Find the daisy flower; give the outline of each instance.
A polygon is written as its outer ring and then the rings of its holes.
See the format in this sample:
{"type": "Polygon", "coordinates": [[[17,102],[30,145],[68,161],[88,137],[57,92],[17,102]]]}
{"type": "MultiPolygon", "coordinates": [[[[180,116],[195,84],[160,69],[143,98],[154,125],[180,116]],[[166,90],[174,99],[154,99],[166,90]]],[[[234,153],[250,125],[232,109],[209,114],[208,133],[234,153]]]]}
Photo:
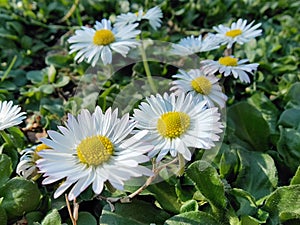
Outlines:
{"type": "Polygon", "coordinates": [[[10,127],[20,124],[26,116],[22,116],[27,113],[24,112],[20,112],[21,108],[19,106],[15,105],[14,106],[12,101],[6,102],[8,101],[0,101],[0,130],[3,130],[10,127]]]}
{"type": "Polygon", "coordinates": [[[92,115],[86,108],[76,117],[69,114],[65,126],[58,126],[59,132],[48,130],[49,138],[40,139],[42,142],[54,150],[48,151],[41,151],[38,153],[42,158],[37,161],[38,168],[45,178],[42,183],[46,185],[63,179],[64,181],[54,193],[54,198],[58,197],[72,186],[68,196],[69,200],[73,200],[91,184],[95,194],[99,194],[103,191],[104,184],[107,180],[114,187],[119,190],[123,190],[124,181],[128,180],[132,177],[136,177],[144,175],[152,175],[152,171],[145,167],[138,164],[149,161],[149,157],[144,154],[151,150],[153,146],[140,141],[148,132],[141,131],[129,138],[128,136],[134,128],[136,122],[130,121],[128,113],[121,118],[117,117],[118,111],[109,109],[104,113],[98,105],[92,115]]]}
{"type": "Polygon", "coordinates": [[[222,132],[223,127],[220,121],[220,115],[218,112],[218,108],[206,108],[206,101],[194,101],[193,95],[188,93],[186,96],[183,92],[177,96],[173,93],[169,95],[166,93],[162,96],[158,94],[155,96],[152,95],[139,105],[139,109],[135,109],[133,117],[138,122],[136,127],[142,130],[148,130],[149,134],[144,138],[152,143],[156,147],[148,153],[149,157],[153,157],[157,155],[156,161],[160,161],[163,157],[169,153],[174,157],[179,153],[187,160],[191,160],[191,152],[188,147],[191,147],[209,149],[215,145],[213,141],[217,141],[221,138],[217,134],[222,132]]]}
{"type": "Polygon", "coordinates": [[[206,75],[199,69],[193,69],[187,72],[180,69],[178,74],[171,76],[175,78],[179,79],[174,81],[171,84],[173,85],[169,91],[174,91],[175,94],[178,95],[182,92],[187,92],[192,93],[195,97],[197,96],[201,100],[206,100],[208,103],[208,107],[212,107],[216,104],[223,108],[228,97],[222,92],[222,87],[218,84],[218,80],[213,74],[206,75]]]}
{"type": "Polygon", "coordinates": [[[124,57],[128,54],[129,50],[139,45],[138,41],[134,38],[140,33],[140,30],[134,30],[139,24],[132,24],[116,28],[112,28],[110,20],[102,19],[101,23],[97,21],[93,28],[85,27],[81,27],[81,30],[75,31],[75,35],[68,39],[68,41],[70,44],[70,50],[69,54],[76,52],[75,61],[81,62],[85,59],[94,66],[95,66],[100,57],[104,64],[111,64],[112,60],[112,51],[119,53],[124,57]]]}
{"type": "Polygon", "coordinates": [[[39,177],[38,174],[38,169],[36,166],[36,161],[41,158],[40,157],[37,153],[38,152],[45,149],[46,149],[50,148],[44,144],[39,144],[41,145],[35,145],[29,148],[27,148],[22,151],[21,152],[22,155],[20,159],[20,162],[18,163],[16,171],[18,175],[23,177],[26,179],[34,179],[39,177]]]}
{"type": "Polygon", "coordinates": [[[201,52],[204,52],[216,49],[220,47],[220,43],[221,39],[216,37],[214,34],[209,34],[204,38],[202,38],[202,36],[197,37],[191,36],[181,39],[178,44],[172,44],[171,54],[185,56],[201,52]]]}
{"type": "Polygon", "coordinates": [[[162,22],[161,19],[163,16],[161,9],[157,6],[156,6],[146,11],[148,12],[144,12],[141,8],[138,12],[134,13],[129,12],[129,13],[118,15],[116,18],[115,27],[122,27],[128,24],[133,24],[131,23],[139,22],[142,20],[148,20],[150,24],[151,27],[155,30],[160,27],[162,22]]]}
{"type": "Polygon", "coordinates": [[[256,29],[261,26],[261,23],[257,24],[253,26],[254,21],[247,25],[247,20],[240,19],[239,18],[237,22],[233,22],[230,27],[229,27],[222,25],[214,26],[213,28],[217,33],[216,35],[221,38],[223,38],[223,40],[222,44],[227,44],[227,48],[231,48],[234,43],[236,42],[240,44],[243,44],[247,42],[251,39],[261,35],[262,30],[260,29],[256,29]]]}
{"type": "Polygon", "coordinates": [[[235,78],[239,78],[242,82],[249,83],[251,82],[247,73],[254,74],[252,73],[256,71],[259,64],[258,63],[246,64],[249,60],[247,59],[237,60],[239,59],[232,57],[234,56],[224,56],[226,57],[221,57],[218,61],[210,60],[205,60],[201,61],[201,65],[202,64],[201,68],[205,74],[211,74],[217,72],[217,71],[222,74],[226,77],[232,74],[235,78]]]}

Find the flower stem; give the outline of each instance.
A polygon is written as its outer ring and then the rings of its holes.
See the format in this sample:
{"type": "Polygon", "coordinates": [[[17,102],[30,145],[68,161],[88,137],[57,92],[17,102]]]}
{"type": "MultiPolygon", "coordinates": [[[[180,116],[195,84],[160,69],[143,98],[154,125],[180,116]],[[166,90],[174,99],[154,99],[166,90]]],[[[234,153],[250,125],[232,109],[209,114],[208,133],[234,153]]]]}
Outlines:
{"type": "Polygon", "coordinates": [[[15,55],[12,60],[9,66],[3,75],[1,79],[1,82],[3,82],[6,78],[14,65],[17,59],[17,56],[15,55]]]}
{"type": "Polygon", "coordinates": [[[0,133],[3,138],[8,145],[11,146],[16,146],[14,144],[8,135],[4,130],[1,130],[0,133]]]}
{"type": "Polygon", "coordinates": [[[151,88],[154,93],[157,93],[157,89],[152,78],[151,73],[147,59],[146,53],[145,50],[143,43],[143,40],[140,47],[140,49],[141,53],[143,62],[143,64],[147,78],[151,88]]]}
{"type": "Polygon", "coordinates": [[[123,199],[121,199],[121,202],[126,202],[134,197],[139,194],[149,186],[157,176],[160,171],[170,165],[178,161],[178,158],[176,158],[171,161],[161,166],[154,169],[154,175],[148,178],[146,181],[139,189],[132,193],[128,196],[123,199]]]}
{"type": "Polygon", "coordinates": [[[184,174],[185,168],[185,160],[183,156],[181,155],[183,154],[178,154],[179,164],[179,169],[177,173],[178,176],[182,176],[184,174]]]}

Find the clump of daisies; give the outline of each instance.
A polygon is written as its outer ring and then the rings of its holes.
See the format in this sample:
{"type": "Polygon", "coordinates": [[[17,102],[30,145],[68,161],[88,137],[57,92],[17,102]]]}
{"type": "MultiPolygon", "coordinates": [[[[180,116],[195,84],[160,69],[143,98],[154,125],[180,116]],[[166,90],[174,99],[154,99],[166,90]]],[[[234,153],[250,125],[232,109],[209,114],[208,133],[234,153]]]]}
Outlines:
{"type": "Polygon", "coordinates": [[[73,200],[88,187],[91,186],[95,194],[100,194],[108,181],[115,189],[123,190],[124,182],[132,177],[147,176],[152,176],[152,171],[141,164],[149,161],[149,157],[144,155],[153,149],[152,145],[141,140],[147,135],[147,131],[141,131],[132,136],[130,135],[137,123],[131,120],[127,114],[119,118],[117,109],[113,111],[109,108],[104,113],[98,105],[92,114],[84,108],[77,117],[69,114],[65,126],[58,126],[59,132],[50,130],[48,132],[49,138],[42,138],[41,141],[52,149],[39,151],[38,154],[41,158],[36,162],[39,172],[43,174],[44,180],[41,182],[45,185],[64,180],[54,194],[54,199],[63,194],[67,189],[71,188],[68,195],[69,200],[73,200]]]}
{"type": "Polygon", "coordinates": [[[161,20],[163,16],[162,12],[159,6],[155,6],[155,7],[148,9],[150,10],[144,11],[143,9],[139,9],[136,13],[129,12],[125,14],[125,13],[122,14],[117,16],[116,19],[115,26],[118,27],[123,27],[129,24],[139,23],[143,21],[143,20],[149,22],[150,26],[155,30],[156,30],[161,26],[162,20],[161,20]]]}

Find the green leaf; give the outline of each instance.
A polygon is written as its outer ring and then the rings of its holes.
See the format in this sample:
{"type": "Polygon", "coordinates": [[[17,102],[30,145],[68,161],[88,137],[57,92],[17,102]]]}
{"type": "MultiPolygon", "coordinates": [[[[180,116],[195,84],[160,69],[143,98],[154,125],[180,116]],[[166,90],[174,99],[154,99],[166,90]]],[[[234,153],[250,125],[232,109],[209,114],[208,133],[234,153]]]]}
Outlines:
{"type": "Polygon", "coordinates": [[[34,84],[37,84],[43,81],[43,76],[42,71],[38,70],[34,70],[27,72],[26,77],[29,80],[34,84]]]}
{"type": "Polygon", "coordinates": [[[280,131],[280,137],[277,143],[277,148],[280,155],[283,159],[284,164],[285,164],[292,173],[295,173],[299,165],[300,155],[300,132],[290,128],[285,128],[279,127],[280,131]]]}
{"type": "Polygon", "coordinates": [[[300,166],[299,166],[295,174],[291,180],[290,184],[293,185],[300,184],[300,166]]]}
{"type": "Polygon", "coordinates": [[[224,178],[227,180],[233,180],[237,174],[238,169],[239,165],[238,157],[235,149],[227,149],[227,151],[224,151],[224,152],[221,157],[220,161],[219,165],[220,163],[219,169],[220,167],[220,175],[222,179],[224,178]]]}
{"type": "Polygon", "coordinates": [[[5,154],[0,154],[0,187],[7,181],[9,180],[10,175],[11,175],[13,170],[12,167],[12,163],[10,157],[9,157],[5,154]]]}
{"type": "Polygon", "coordinates": [[[52,209],[46,216],[43,220],[41,224],[42,225],[61,225],[61,218],[59,212],[58,213],[57,209],[52,209]]]}
{"type": "Polygon", "coordinates": [[[5,209],[1,206],[1,198],[0,201],[0,225],[7,225],[7,217],[5,209]]]}
{"type": "Polygon", "coordinates": [[[38,211],[32,211],[34,212],[30,212],[25,215],[25,217],[28,223],[28,225],[32,225],[36,222],[41,222],[44,216],[42,212],[38,211]]]}
{"type": "Polygon", "coordinates": [[[204,212],[199,211],[197,212],[188,212],[176,215],[165,221],[164,225],[221,225],[221,223],[215,219],[212,215],[209,214],[204,212]]]}
{"type": "Polygon", "coordinates": [[[280,187],[269,196],[266,200],[265,207],[264,205],[263,209],[269,212],[271,217],[274,222],[273,224],[279,224],[279,221],[282,222],[295,219],[300,219],[300,185],[294,185],[290,186],[286,186],[280,187]]]}
{"type": "Polygon", "coordinates": [[[252,152],[244,150],[238,150],[238,154],[240,159],[240,167],[238,175],[236,180],[234,183],[236,187],[243,189],[248,192],[257,199],[259,199],[271,193],[277,186],[277,170],[274,163],[273,159],[267,154],[256,152],[252,152]]]}
{"type": "Polygon", "coordinates": [[[228,124],[233,126],[235,136],[244,141],[248,143],[254,150],[259,151],[264,151],[268,150],[268,140],[270,133],[269,126],[266,121],[263,117],[261,112],[260,112],[250,104],[246,102],[240,102],[228,108],[228,113],[227,117],[228,121],[228,124]]]}
{"type": "Polygon", "coordinates": [[[267,121],[272,132],[273,133],[275,133],[276,129],[277,117],[279,113],[278,109],[277,108],[270,100],[270,99],[265,96],[264,93],[260,92],[257,92],[249,98],[248,97],[247,101],[262,113],[263,118],[267,121]]]}
{"type": "Polygon", "coordinates": [[[70,79],[69,77],[66,76],[60,77],[55,84],[52,85],[57,88],[62,87],[63,87],[69,83],[70,79]]]}
{"type": "Polygon", "coordinates": [[[106,205],[103,209],[102,214],[100,218],[100,225],[121,225],[119,224],[126,225],[148,225],[152,223],[158,224],[162,224],[170,216],[166,212],[162,210],[147,202],[139,200],[134,200],[130,203],[115,203],[115,211],[111,213],[111,209],[109,205],[106,205]]]}
{"type": "Polygon", "coordinates": [[[79,212],[77,223],[77,225],[97,225],[97,221],[93,215],[91,213],[87,212],[79,212]]]}
{"type": "Polygon", "coordinates": [[[181,204],[179,203],[175,189],[175,185],[171,185],[164,181],[154,184],[153,184],[147,187],[147,190],[154,194],[155,197],[158,202],[164,210],[172,212],[177,213],[180,211],[181,204]]]}
{"type": "Polygon", "coordinates": [[[198,211],[199,205],[198,207],[198,202],[195,200],[192,199],[188,201],[183,204],[180,209],[180,213],[188,212],[193,211],[198,211]]]}
{"type": "Polygon", "coordinates": [[[2,206],[6,211],[8,219],[13,219],[23,215],[25,212],[29,212],[34,210],[38,207],[40,200],[41,194],[36,183],[24,179],[19,177],[15,177],[3,185],[0,189],[0,197],[3,197],[2,206]]]}
{"type": "Polygon", "coordinates": [[[234,188],[229,191],[229,194],[237,200],[234,202],[237,202],[239,206],[237,210],[236,209],[236,213],[238,216],[247,215],[253,215],[255,214],[257,210],[257,206],[255,200],[255,198],[249,193],[243,190],[243,189],[234,188]]]}
{"type": "Polygon", "coordinates": [[[45,61],[47,65],[54,65],[56,67],[61,67],[68,66],[73,61],[71,56],[67,55],[63,56],[65,55],[50,55],[46,57],[45,61]]]}
{"type": "Polygon", "coordinates": [[[278,121],[278,125],[282,125],[284,127],[298,129],[300,132],[300,109],[291,108],[293,109],[288,109],[283,112],[280,116],[279,120],[278,121]]]}
{"type": "Polygon", "coordinates": [[[285,100],[288,101],[288,105],[295,106],[296,106],[300,107],[300,97],[299,99],[300,93],[300,82],[297,82],[293,84],[290,88],[287,94],[286,95],[285,100]]]}
{"type": "Polygon", "coordinates": [[[210,166],[212,165],[207,162],[202,160],[200,160],[193,163],[188,167],[186,171],[186,175],[192,180],[196,187],[208,201],[215,212],[219,212],[219,210],[226,211],[227,201],[225,194],[224,186],[221,180],[219,175],[214,167],[210,166]]]}

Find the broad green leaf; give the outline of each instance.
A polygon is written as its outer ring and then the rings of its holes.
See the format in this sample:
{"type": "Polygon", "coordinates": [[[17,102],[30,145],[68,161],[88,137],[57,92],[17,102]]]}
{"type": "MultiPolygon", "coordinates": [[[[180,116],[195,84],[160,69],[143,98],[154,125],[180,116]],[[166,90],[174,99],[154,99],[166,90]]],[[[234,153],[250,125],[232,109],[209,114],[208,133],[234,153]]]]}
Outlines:
{"type": "Polygon", "coordinates": [[[300,82],[297,82],[293,84],[290,88],[285,98],[286,101],[290,101],[288,103],[288,105],[292,106],[295,106],[300,107],[300,97],[299,99],[300,93],[300,82]]]}
{"type": "Polygon", "coordinates": [[[255,200],[255,198],[249,193],[243,190],[243,189],[234,188],[230,190],[229,193],[234,199],[235,197],[235,204],[239,205],[236,211],[237,216],[250,215],[255,215],[255,214],[257,211],[257,206],[255,200]]]}
{"type": "Polygon", "coordinates": [[[29,212],[34,210],[38,207],[40,200],[41,194],[36,183],[24,179],[19,177],[15,177],[3,185],[0,189],[0,197],[3,197],[2,206],[6,211],[8,218],[11,219],[16,218],[23,215],[25,212],[29,212]]]}
{"type": "Polygon", "coordinates": [[[238,156],[236,150],[232,149],[228,149],[227,151],[224,151],[221,157],[219,169],[220,169],[220,175],[222,179],[225,178],[227,179],[225,180],[232,180],[236,177],[239,166],[238,156]]]}
{"type": "Polygon", "coordinates": [[[241,188],[248,192],[258,200],[259,199],[270,194],[277,186],[277,170],[274,163],[273,159],[267,154],[256,152],[252,152],[244,150],[238,150],[238,154],[240,159],[240,167],[238,175],[236,180],[234,183],[235,187],[241,188]]]}
{"type": "Polygon", "coordinates": [[[277,143],[277,148],[279,153],[283,159],[283,160],[285,164],[289,169],[292,173],[295,173],[299,165],[300,155],[300,132],[290,128],[285,128],[279,127],[280,131],[280,138],[277,143]]]}
{"type": "Polygon", "coordinates": [[[290,186],[286,186],[280,187],[271,194],[266,200],[265,207],[264,205],[263,209],[269,212],[271,217],[274,222],[273,224],[279,224],[279,221],[284,222],[290,220],[296,219],[300,220],[300,185],[292,185],[290,186]]]}
{"type": "Polygon", "coordinates": [[[61,225],[61,218],[59,212],[58,213],[57,209],[52,209],[46,216],[42,221],[41,225],[61,225]]]}
{"type": "Polygon", "coordinates": [[[234,129],[234,133],[237,137],[243,141],[247,142],[254,150],[259,151],[264,151],[268,150],[268,144],[270,132],[269,126],[266,121],[263,117],[261,112],[260,112],[250,104],[246,102],[239,102],[228,109],[227,119],[228,119],[230,125],[232,125],[234,129]]]}
{"type": "Polygon", "coordinates": [[[55,84],[52,85],[57,88],[66,86],[69,82],[70,80],[70,78],[66,76],[62,76],[64,77],[60,77],[55,84]]]}
{"type": "Polygon", "coordinates": [[[247,100],[248,102],[261,112],[264,119],[268,122],[270,129],[273,132],[271,133],[275,133],[276,129],[277,117],[279,112],[276,106],[272,103],[270,99],[265,96],[263,92],[257,92],[249,98],[247,100]]]}
{"type": "Polygon", "coordinates": [[[196,187],[207,200],[210,204],[214,212],[224,211],[226,210],[227,202],[227,198],[226,200],[224,186],[221,180],[219,175],[216,170],[212,165],[205,161],[200,160],[193,163],[188,167],[186,171],[186,175],[192,180],[196,187]]]}
{"type": "Polygon", "coordinates": [[[25,217],[28,223],[28,225],[31,225],[35,223],[36,222],[41,222],[44,217],[43,213],[39,211],[32,211],[34,212],[30,212],[25,215],[25,217]]]}
{"type": "Polygon", "coordinates": [[[41,91],[43,93],[48,94],[52,94],[54,91],[54,86],[51,84],[44,84],[40,86],[39,87],[39,91],[41,91]]]}
{"type": "Polygon", "coordinates": [[[54,65],[56,67],[61,67],[68,66],[73,61],[71,56],[69,55],[50,55],[46,57],[45,61],[47,65],[54,65]]]}
{"type": "Polygon", "coordinates": [[[156,198],[156,199],[161,206],[164,210],[169,211],[174,213],[178,213],[180,210],[181,205],[178,200],[175,189],[175,185],[171,185],[164,181],[154,184],[153,184],[147,187],[147,190],[151,192],[156,198]]]}
{"type": "Polygon", "coordinates": [[[42,71],[38,70],[34,70],[27,72],[26,77],[29,80],[34,84],[37,84],[43,81],[43,75],[42,71]]]}
{"type": "Polygon", "coordinates": [[[293,185],[300,184],[300,166],[299,166],[295,174],[291,180],[290,184],[293,185]]]}
{"type": "Polygon", "coordinates": [[[164,225],[220,225],[222,224],[211,215],[207,213],[199,211],[195,212],[188,212],[176,215],[172,217],[165,221],[164,225]]]}
{"type": "Polygon", "coordinates": [[[198,207],[198,203],[197,201],[192,199],[193,200],[190,200],[186,202],[184,202],[180,209],[180,213],[188,212],[193,211],[198,211],[199,205],[198,207]]]}
{"type": "Polygon", "coordinates": [[[0,154],[0,187],[7,181],[8,181],[11,174],[13,170],[12,167],[12,163],[10,157],[9,157],[5,154],[0,154]]]}
{"type": "Polygon", "coordinates": [[[97,221],[96,219],[91,213],[87,212],[79,212],[77,223],[77,225],[97,225],[97,221]]]}
{"type": "Polygon", "coordinates": [[[152,223],[157,224],[162,224],[166,219],[170,217],[168,213],[158,208],[154,205],[144,201],[138,200],[134,200],[130,203],[115,203],[115,212],[112,212],[110,206],[106,205],[103,209],[102,214],[100,218],[100,225],[121,225],[119,224],[126,225],[148,225],[152,223]]]}
{"type": "Polygon", "coordinates": [[[7,225],[7,217],[5,209],[1,206],[1,198],[0,201],[0,225],[7,225]]]}
{"type": "Polygon", "coordinates": [[[288,109],[283,112],[280,116],[279,120],[278,121],[278,125],[282,125],[284,127],[298,129],[300,132],[300,109],[291,108],[293,109],[288,109]]]}

